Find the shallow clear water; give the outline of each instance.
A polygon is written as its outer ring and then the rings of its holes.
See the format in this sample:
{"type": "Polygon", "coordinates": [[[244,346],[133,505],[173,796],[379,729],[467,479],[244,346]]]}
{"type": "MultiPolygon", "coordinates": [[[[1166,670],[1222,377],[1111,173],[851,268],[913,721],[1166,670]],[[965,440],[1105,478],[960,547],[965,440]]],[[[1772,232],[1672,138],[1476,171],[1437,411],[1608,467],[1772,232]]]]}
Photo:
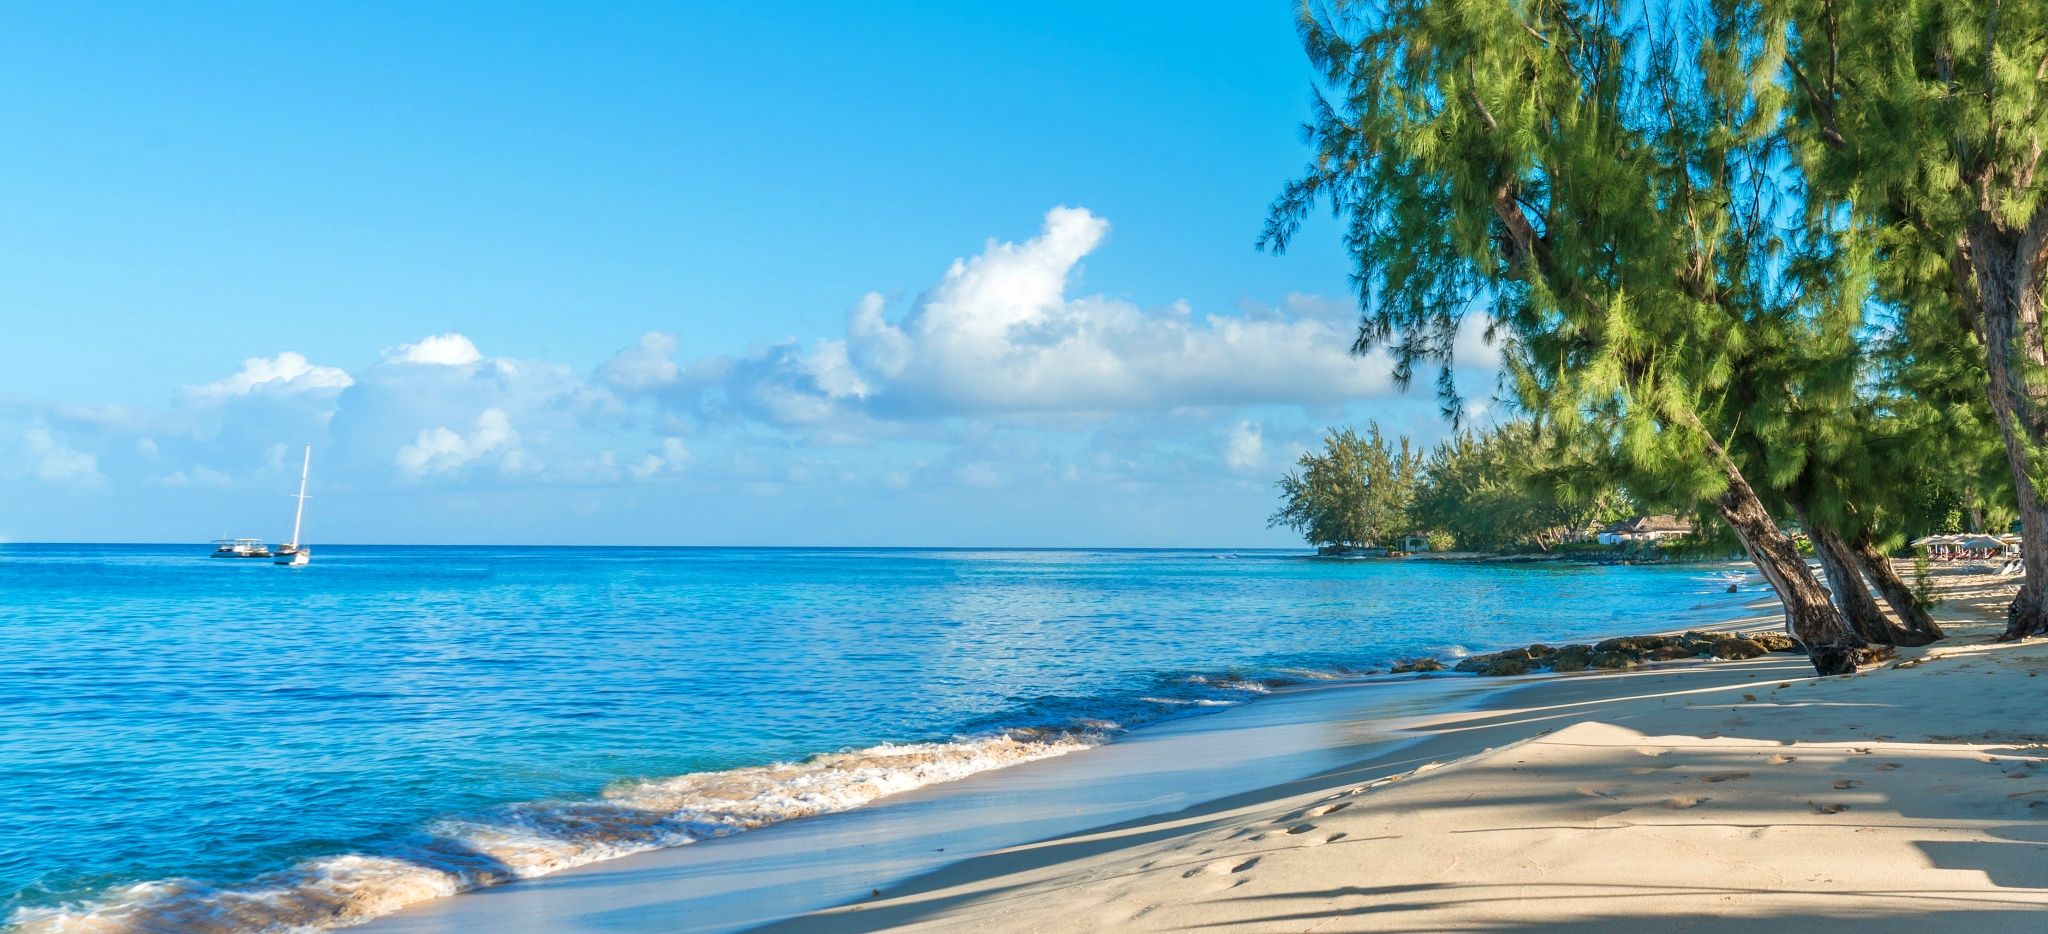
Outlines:
{"type": "MultiPolygon", "coordinates": [[[[0,917],[35,920],[41,908],[113,899],[136,882],[183,878],[228,886],[337,853],[419,855],[423,830],[449,818],[508,821],[589,855],[590,801],[625,795],[639,816],[686,807],[691,819],[633,839],[637,846],[672,843],[865,799],[800,770],[745,773],[755,794],[763,782],[806,783],[802,807],[708,816],[703,804],[732,786],[644,781],[800,760],[819,752],[998,735],[1004,728],[1093,726],[1096,733],[1255,697],[1258,680],[1364,670],[1402,656],[1675,627],[1722,615],[1735,602],[1717,568],[1485,566],[1427,562],[1319,561],[1279,552],[324,547],[305,570],[206,558],[202,547],[7,545],[0,551],[0,917]]],[[[873,776],[900,764],[887,757],[860,759],[862,795],[899,788],[873,776]]],[[[955,778],[926,750],[915,765],[925,779],[955,778]]],[[[185,882],[182,898],[219,900],[222,889],[185,882]]],[[[976,745],[974,763],[1004,764],[976,745]]]]}

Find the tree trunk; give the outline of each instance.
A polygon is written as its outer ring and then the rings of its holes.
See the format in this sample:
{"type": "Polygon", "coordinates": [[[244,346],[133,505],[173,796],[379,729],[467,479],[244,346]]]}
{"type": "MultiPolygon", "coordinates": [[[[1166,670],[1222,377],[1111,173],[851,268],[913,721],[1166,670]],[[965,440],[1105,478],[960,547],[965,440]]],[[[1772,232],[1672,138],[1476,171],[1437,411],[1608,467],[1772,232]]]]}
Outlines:
{"type": "Polygon", "coordinates": [[[2048,503],[2043,502],[2033,474],[2031,451],[2040,450],[2048,438],[2048,426],[2042,423],[2044,405],[2027,390],[2026,371],[2045,365],[2042,333],[2041,262],[2032,237],[2007,234],[1987,221],[1979,221],[1966,236],[1983,322],[1989,380],[1988,397],[2002,436],[2016,487],[2018,512],[2022,523],[2024,580],[2008,611],[2008,623],[2000,642],[2048,632],[2048,503]]]}
{"type": "Polygon", "coordinates": [[[1752,489],[1714,441],[1708,444],[1720,458],[1730,486],[1714,500],[1716,509],[1742,542],[1750,557],[1776,591],[1784,608],[1789,634],[1803,644],[1816,671],[1821,675],[1850,674],[1871,657],[1866,640],[1850,629],[1813,576],[1791,540],[1782,533],[1752,489]]]}
{"type": "Polygon", "coordinates": [[[1866,535],[1858,537],[1851,547],[1852,556],[1899,618],[1903,627],[1925,642],[1908,644],[1923,644],[1945,638],[1945,633],[1918,600],[1912,590],[1894,571],[1891,561],[1877,550],[1866,535]]]}
{"type": "Polygon", "coordinates": [[[1877,645],[1898,645],[1898,637],[1892,633],[1892,624],[1864,584],[1864,578],[1849,558],[1849,548],[1833,530],[1816,525],[1804,510],[1798,510],[1798,519],[1806,528],[1806,537],[1812,540],[1812,554],[1821,559],[1821,574],[1827,578],[1827,587],[1835,593],[1835,604],[1856,634],[1877,645]]]}
{"type": "Polygon", "coordinates": [[[1870,643],[1895,646],[1919,646],[1931,641],[1891,621],[1878,605],[1864,581],[1852,549],[1835,530],[1813,524],[1803,510],[1800,519],[1806,524],[1837,604],[1850,624],[1870,643]]]}

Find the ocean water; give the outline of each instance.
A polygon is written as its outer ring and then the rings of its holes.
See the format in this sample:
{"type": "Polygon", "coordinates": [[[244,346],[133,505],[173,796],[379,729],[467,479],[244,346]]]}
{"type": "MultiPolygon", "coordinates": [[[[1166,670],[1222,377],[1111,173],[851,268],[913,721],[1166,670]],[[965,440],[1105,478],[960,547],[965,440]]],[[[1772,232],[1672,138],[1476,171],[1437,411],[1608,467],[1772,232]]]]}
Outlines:
{"type": "Polygon", "coordinates": [[[1248,702],[1278,684],[1355,676],[1399,658],[1675,627],[1722,618],[1735,603],[1724,568],[1513,565],[1311,560],[1292,552],[324,546],[304,570],[207,558],[203,546],[0,545],[0,917],[29,930],[295,930],[354,922],[455,891],[865,803],[894,792],[1088,747],[1148,722],[1248,702]]]}

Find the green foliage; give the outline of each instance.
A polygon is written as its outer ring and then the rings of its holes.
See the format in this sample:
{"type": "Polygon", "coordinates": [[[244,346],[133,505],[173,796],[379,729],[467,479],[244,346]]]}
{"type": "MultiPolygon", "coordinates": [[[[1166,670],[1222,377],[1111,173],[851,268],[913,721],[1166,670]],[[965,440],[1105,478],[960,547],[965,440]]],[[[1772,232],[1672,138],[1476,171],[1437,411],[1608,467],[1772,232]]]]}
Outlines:
{"type": "MultiPolygon", "coordinates": [[[[1772,512],[1887,550],[1945,523],[1999,529],[2018,505],[2033,525],[2048,517],[2018,494],[2048,488],[2048,341],[2040,325],[2048,282],[2048,237],[2048,3],[1989,0],[1683,0],[1648,6],[1611,0],[1302,0],[1299,29],[1320,83],[1306,135],[1313,158],[1274,203],[1260,245],[1283,251],[1308,212],[1327,208],[1343,222],[1363,318],[1353,349],[1387,351],[1402,384],[1432,365],[1447,415],[1461,410],[1451,359],[1465,317],[1481,313],[1505,360],[1504,391],[1529,415],[1548,473],[1587,495],[1624,488],[1646,509],[1697,512],[1705,505],[1746,523],[1751,545],[1779,541],[1752,520],[1772,512]]],[[[1475,435],[1435,451],[1416,505],[1418,525],[1450,531],[1462,547],[1502,547],[1540,524],[1519,464],[1475,435]]]]}
{"type": "MultiPolygon", "coordinates": [[[[1719,0],[1716,11],[1780,54],[1755,72],[1755,81],[1781,87],[1791,116],[1786,135],[1812,182],[1809,214],[1845,218],[1855,237],[1868,242],[1875,260],[1876,297],[1894,317],[1894,330],[1881,341],[1877,391],[1893,456],[1876,461],[1930,465],[1918,476],[1887,475],[1867,487],[1875,498],[1889,501],[1916,482],[1937,484],[1937,499],[1971,502],[1990,528],[2011,503],[2041,516],[2039,498],[2048,487],[2048,361],[2041,312],[2048,257],[2039,246],[2048,226],[2048,172],[2041,171],[2048,109],[2048,3],[1987,0],[1719,0]],[[2034,502],[2021,504],[2019,491],[2031,487],[2034,502]],[[2001,414],[1992,420],[1986,398],[2001,414]]],[[[1913,503],[1882,503],[1905,513],[1892,537],[1916,532],[1913,503]]]]}
{"type": "Polygon", "coordinates": [[[1931,610],[1942,601],[1937,597],[1929,560],[1923,555],[1916,555],[1913,562],[1914,574],[1914,581],[1912,590],[1914,602],[1923,609],[1931,610]]]}
{"type": "Polygon", "coordinates": [[[1374,423],[1363,436],[1347,428],[1328,432],[1323,451],[1304,454],[1297,467],[1279,481],[1283,503],[1268,524],[1296,529],[1312,544],[1351,547],[1386,545],[1410,530],[1425,530],[1432,550],[1510,551],[1533,548],[1548,550],[1563,543],[1569,534],[1631,514],[1634,506],[1624,492],[1556,456],[1556,450],[1530,421],[1515,421],[1488,430],[1464,432],[1440,444],[1427,458],[1412,452],[1408,437],[1389,442],[1374,423]]]}
{"type": "Polygon", "coordinates": [[[1547,550],[1563,543],[1573,533],[1623,517],[1633,512],[1633,504],[1620,489],[1556,464],[1550,444],[1532,422],[1514,421],[1486,431],[1461,433],[1437,446],[1426,461],[1412,516],[1415,527],[1447,531],[1464,550],[1505,551],[1533,548],[1547,550]]]}
{"type": "Polygon", "coordinates": [[[1408,531],[1407,517],[1423,459],[1413,451],[1405,435],[1395,445],[1387,442],[1376,423],[1370,423],[1364,436],[1349,428],[1330,430],[1325,439],[1323,452],[1304,452],[1295,469],[1278,481],[1284,505],[1269,518],[1269,526],[1284,526],[1303,534],[1311,544],[1350,547],[1386,546],[1408,531]]]}
{"type": "Polygon", "coordinates": [[[1422,364],[1441,365],[1439,388],[1448,409],[1458,402],[1448,366],[1462,318],[1483,309],[1503,349],[1511,394],[1556,441],[1655,508],[1684,509],[1720,494],[1745,473],[1763,494],[1804,471],[1812,437],[1853,389],[1859,312],[1854,278],[1835,274],[1836,250],[1823,225],[1800,225],[1784,206],[1801,184],[1779,134],[1783,90],[1749,77],[1763,51],[1694,20],[1703,5],[1658,18],[1607,0],[1425,2],[1387,0],[1371,4],[1303,4],[1301,31],[1324,87],[1308,131],[1315,158],[1274,204],[1262,244],[1282,250],[1308,211],[1327,206],[1344,219],[1363,311],[1356,349],[1385,348],[1404,381],[1422,364]]]}

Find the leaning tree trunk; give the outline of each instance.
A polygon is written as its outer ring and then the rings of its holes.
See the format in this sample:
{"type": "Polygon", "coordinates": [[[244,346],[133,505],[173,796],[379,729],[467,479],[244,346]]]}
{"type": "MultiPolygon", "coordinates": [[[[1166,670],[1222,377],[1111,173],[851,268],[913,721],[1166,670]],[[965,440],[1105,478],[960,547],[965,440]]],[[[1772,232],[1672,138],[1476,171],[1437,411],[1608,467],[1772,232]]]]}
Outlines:
{"type": "Polygon", "coordinates": [[[1835,595],[1837,604],[1853,627],[1869,642],[1893,646],[1920,646],[1931,641],[1893,622],[1884,614],[1864,582],[1852,549],[1834,529],[1813,524],[1803,511],[1801,517],[1815,546],[1815,550],[1835,595]]]}
{"type": "Polygon", "coordinates": [[[1718,512],[1742,542],[1751,558],[1776,591],[1783,606],[1790,634],[1804,645],[1815,670],[1821,675],[1850,674],[1871,657],[1866,640],[1848,626],[1813,576],[1791,540],[1777,526],[1748,483],[1712,440],[1708,445],[1721,460],[1730,485],[1714,502],[1718,512]]]}
{"type": "Polygon", "coordinates": [[[2028,371],[2048,365],[2048,352],[2043,349],[2040,245],[2027,243],[2033,238],[2005,233],[1989,222],[1978,222],[1966,237],[1984,326],[1989,381],[1988,396],[2002,436],[2016,486],[2018,511],[2022,523],[2024,580],[2008,611],[2008,623],[2001,642],[2048,632],[2048,509],[2035,482],[2032,453],[2048,442],[2048,425],[2043,425],[2043,402],[2027,388],[2040,382],[2027,378],[2028,371]]]}
{"type": "Polygon", "coordinates": [[[1886,602],[1898,616],[1901,624],[1917,638],[1925,641],[1905,644],[1923,644],[1946,638],[1945,633],[1921,604],[1911,588],[1898,576],[1891,563],[1871,542],[1867,535],[1860,535],[1851,546],[1851,556],[1873,583],[1886,602]]]}

